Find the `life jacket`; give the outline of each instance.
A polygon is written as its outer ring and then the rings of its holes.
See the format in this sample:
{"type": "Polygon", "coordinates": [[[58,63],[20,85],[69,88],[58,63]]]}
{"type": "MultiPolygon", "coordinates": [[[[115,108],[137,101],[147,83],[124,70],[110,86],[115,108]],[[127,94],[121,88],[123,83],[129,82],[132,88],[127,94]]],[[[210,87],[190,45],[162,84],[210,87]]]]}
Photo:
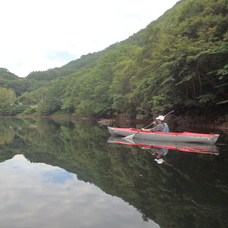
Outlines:
{"type": "Polygon", "coordinates": [[[165,128],[164,127],[163,132],[169,132],[169,127],[166,122],[165,124],[164,122],[165,128]]]}

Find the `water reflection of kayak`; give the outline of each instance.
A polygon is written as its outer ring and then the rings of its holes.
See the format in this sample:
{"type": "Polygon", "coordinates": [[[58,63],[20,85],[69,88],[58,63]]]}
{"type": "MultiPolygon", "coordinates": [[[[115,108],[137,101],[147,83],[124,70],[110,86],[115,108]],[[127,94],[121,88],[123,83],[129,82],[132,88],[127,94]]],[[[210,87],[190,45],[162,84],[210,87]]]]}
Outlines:
{"type": "Polygon", "coordinates": [[[218,139],[219,135],[220,134],[206,134],[187,132],[178,133],[172,132],[157,132],[143,131],[138,129],[132,128],[123,128],[109,127],[108,125],[108,129],[111,135],[118,136],[126,136],[129,138],[133,138],[151,140],[170,142],[187,142],[198,143],[215,144],[218,139]]]}
{"type": "Polygon", "coordinates": [[[157,141],[141,139],[138,138],[130,139],[125,138],[116,136],[112,136],[108,139],[107,143],[115,143],[129,145],[138,145],[136,146],[151,148],[149,147],[162,148],[177,150],[187,152],[191,152],[207,154],[218,154],[218,150],[216,146],[213,144],[205,144],[195,143],[173,142],[157,141]]]}

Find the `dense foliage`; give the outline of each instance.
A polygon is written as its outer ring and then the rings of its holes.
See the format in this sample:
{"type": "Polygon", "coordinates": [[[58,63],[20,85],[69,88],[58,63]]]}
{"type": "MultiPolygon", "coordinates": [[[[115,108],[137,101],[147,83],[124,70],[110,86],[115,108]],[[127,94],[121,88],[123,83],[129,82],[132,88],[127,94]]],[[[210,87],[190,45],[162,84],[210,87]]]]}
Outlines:
{"type": "Polygon", "coordinates": [[[171,109],[175,109],[178,113],[185,113],[189,110],[197,110],[198,114],[205,113],[214,113],[218,111],[226,118],[228,98],[228,8],[228,0],[182,0],[157,20],[152,22],[145,28],[124,41],[115,44],[100,52],[86,55],[61,67],[42,72],[32,72],[24,79],[11,79],[11,74],[6,82],[2,78],[0,86],[13,90],[16,94],[15,104],[21,103],[28,106],[21,113],[36,115],[48,115],[59,114],[83,116],[93,116],[97,117],[111,115],[127,115],[132,117],[149,116],[153,114],[164,113],[171,109]]]}

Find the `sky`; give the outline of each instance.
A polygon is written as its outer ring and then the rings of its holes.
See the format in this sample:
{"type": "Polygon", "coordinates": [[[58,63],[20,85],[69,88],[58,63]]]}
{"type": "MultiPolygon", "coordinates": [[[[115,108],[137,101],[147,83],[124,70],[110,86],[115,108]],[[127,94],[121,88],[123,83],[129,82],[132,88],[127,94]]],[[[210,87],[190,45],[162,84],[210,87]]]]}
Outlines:
{"type": "Polygon", "coordinates": [[[37,71],[42,71],[57,67],[61,67],[69,62],[89,53],[100,51],[113,44],[126,39],[142,29],[162,15],[166,11],[174,6],[178,0],[142,0],[138,1],[126,0],[116,0],[114,1],[100,0],[21,0],[2,0],[1,4],[0,25],[1,29],[0,48],[0,67],[5,68],[20,77],[26,77],[30,72],[37,71]]]}

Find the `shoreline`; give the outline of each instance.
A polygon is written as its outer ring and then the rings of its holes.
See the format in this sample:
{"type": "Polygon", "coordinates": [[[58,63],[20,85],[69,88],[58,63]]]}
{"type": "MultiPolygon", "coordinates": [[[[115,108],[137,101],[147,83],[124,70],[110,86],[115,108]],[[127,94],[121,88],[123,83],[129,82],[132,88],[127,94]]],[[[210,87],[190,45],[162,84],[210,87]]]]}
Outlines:
{"type": "MultiPolygon", "coordinates": [[[[178,128],[179,127],[201,127],[205,129],[216,129],[224,131],[228,134],[228,121],[223,118],[219,117],[213,117],[213,118],[205,116],[192,117],[188,116],[180,116],[178,117],[174,115],[171,115],[167,117],[165,122],[167,122],[170,127],[178,128]]],[[[99,123],[100,125],[127,124],[147,124],[153,121],[149,118],[139,119],[133,119],[129,117],[119,116],[114,117],[110,118],[90,118],[74,116],[32,116],[22,115],[14,116],[10,116],[6,115],[8,116],[0,116],[2,118],[33,118],[54,119],[69,119],[88,120],[95,121],[99,123]]]]}

